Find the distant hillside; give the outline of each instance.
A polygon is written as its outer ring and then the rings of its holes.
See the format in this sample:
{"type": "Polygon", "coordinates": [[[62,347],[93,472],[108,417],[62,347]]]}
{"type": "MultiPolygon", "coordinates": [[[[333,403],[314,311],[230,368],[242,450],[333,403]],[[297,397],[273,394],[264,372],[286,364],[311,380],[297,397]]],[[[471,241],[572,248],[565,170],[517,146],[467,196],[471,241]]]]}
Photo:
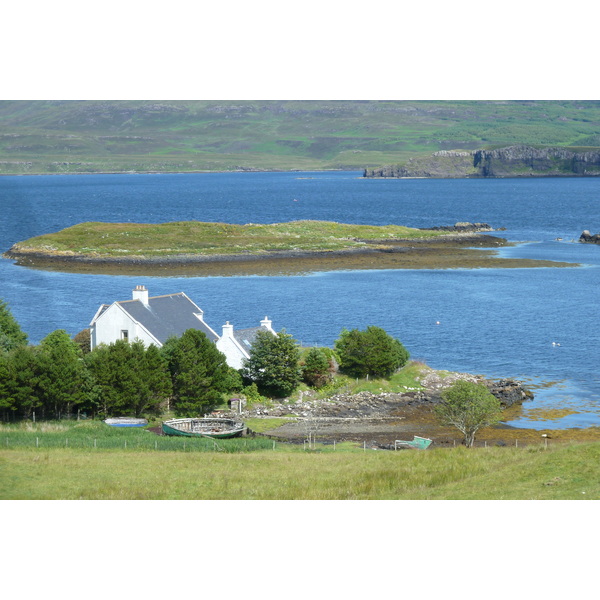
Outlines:
{"type": "Polygon", "coordinates": [[[600,101],[203,101],[0,101],[0,173],[115,172],[154,172],[240,170],[306,170],[339,169],[356,170],[406,162],[409,158],[444,150],[468,150],[523,144],[547,146],[600,146],[600,101]]]}
{"type": "Polygon", "coordinates": [[[409,177],[428,178],[466,178],[489,177],[523,177],[600,176],[600,150],[559,148],[536,148],[528,146],[512,146],[504,148],[490,150],[462,151],[439,151],[429,156],[409,159],[405,164],[364,170],[364,176],[372,178],[390,177],[395,178],[409,177]]]}

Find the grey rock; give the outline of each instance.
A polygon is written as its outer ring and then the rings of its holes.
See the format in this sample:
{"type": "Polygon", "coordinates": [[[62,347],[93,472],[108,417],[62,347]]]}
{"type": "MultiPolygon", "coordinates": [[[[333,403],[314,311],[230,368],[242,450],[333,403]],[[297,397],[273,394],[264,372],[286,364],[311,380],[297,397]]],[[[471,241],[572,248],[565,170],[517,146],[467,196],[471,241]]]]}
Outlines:
{"type": "Polygon", "coordinates": [[[584,243],[591,243],[600,244],[600,233],[593,235],[591,234],[589,230],[584,230],[581,235],[579,239],[579,242],[584,243]]]}

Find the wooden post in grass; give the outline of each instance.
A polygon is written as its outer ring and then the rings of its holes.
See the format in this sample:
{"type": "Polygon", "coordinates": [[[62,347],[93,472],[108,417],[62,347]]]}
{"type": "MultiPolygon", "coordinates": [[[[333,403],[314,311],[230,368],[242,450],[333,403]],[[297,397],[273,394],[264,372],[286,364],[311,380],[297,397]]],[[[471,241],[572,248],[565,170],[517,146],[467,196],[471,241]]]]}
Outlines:
{"type": "Polygon", "coordinates": [[[94,442],[94,448],[98,447],[97,446],[97,440],[95,437],[94,442]]]}
{"type": "Polygon", "coordinates": [[[333,448],[335,452],[336,447],[336,443],[334,439],[333,444],[333,448]]]}
{"type": "Polygon", "coordinates": [[[36,448],[40,447],[39,446],[39,439],[40,438],[36,437],[36,448]]]}

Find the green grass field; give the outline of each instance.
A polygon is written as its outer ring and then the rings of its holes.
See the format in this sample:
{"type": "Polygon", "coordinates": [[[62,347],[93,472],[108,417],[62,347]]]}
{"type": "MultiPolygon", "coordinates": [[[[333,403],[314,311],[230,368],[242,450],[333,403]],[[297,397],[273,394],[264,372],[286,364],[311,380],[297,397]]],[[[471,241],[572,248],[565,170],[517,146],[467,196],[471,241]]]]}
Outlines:
{"type": "Polygon", "coordinates": [[[130,500],[134,499],[357,500],[373,499],[536,500],[600,499],[600,443],[544,447],[521,449],[496,448],[478,449],[435,449],[424,452],[410,451],[339,450],[329,452],[276,450],[234,454],[101,450],[52,449],[42,450],[0,450],[0,499],[69,499],[130,500]]]}
{"type": "Polygon", "coordinates": [[[219,441],[216,446],[209,440],[161,439],[145,431],[110,429],[98,422],[77,425],[49,424],[44,432],[41,423],[27,431],[23,426],[4,426],[0,432],[0,499],[68,499],[127,500],[139,499],[288,500],[440,499],[519,500],[600,499],[600,443],[556,443],[525,447],[435,448],[425,451],[394,451],[374,450],[350,443],[316,447],[315,451],[262,438],[219,441]]]}

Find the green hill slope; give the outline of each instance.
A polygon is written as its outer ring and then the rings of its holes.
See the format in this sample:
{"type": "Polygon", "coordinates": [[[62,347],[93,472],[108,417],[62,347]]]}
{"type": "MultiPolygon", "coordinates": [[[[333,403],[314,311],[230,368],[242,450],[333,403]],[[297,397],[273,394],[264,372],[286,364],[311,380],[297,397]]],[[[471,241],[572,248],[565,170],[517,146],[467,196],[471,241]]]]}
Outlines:
{"type": "Polygon", "coordinates": [[[446,149],[473,149],[503,145],[526,144],[561,146],[600,146],[600,101],[197,101],[0,101],[0,173],[164,171],[359,169],[403,162],[411,157],[446,149]]]}

